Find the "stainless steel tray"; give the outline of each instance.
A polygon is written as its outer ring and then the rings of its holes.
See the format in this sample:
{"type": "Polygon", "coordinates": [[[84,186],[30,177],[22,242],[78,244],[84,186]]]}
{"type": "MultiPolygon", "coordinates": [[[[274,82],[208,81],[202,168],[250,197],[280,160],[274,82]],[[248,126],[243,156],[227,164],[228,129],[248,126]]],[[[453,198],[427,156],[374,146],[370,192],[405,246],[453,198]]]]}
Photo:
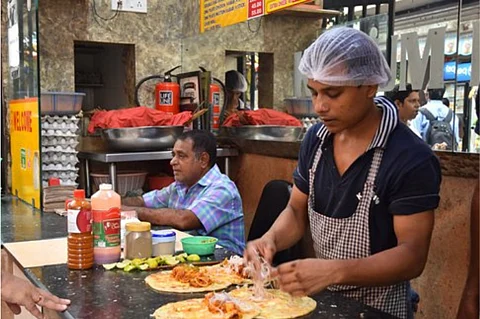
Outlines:
{"type": "Polygon", "coordinates": [[[147,127],[118,128],[110,129],[104,129],[100,132],[102,137],[110,149],[117,151],[147,151],[162,150],[173,147],[176,140],[183,132],[185,126],[159,126],[153,127],[147,127]]]}
{"type": "Polygon", "coordinates": [[[245,125],[238,127],[221,127],[219,133],[222,136],[234,138],[240,138],[250,140],[284,141],[299,141],[304,127],[283,126],[269,125],[245,125]]]}

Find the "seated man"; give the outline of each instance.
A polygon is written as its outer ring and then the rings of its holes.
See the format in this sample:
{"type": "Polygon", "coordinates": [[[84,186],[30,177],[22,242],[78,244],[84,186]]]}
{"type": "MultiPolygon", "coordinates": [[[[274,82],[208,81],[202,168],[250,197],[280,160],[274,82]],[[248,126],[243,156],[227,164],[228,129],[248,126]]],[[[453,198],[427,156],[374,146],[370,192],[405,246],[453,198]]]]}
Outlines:
{"type": "Polygon", "coordinates": [[[128,206],[137,206],[130,209],[136,210],[140,220],[149,222],[153,224],[169,226],[181,230],[196,230],[199,235],[209,235],[219,239],[218,244],[238,254],[242,254],[245,246],[244,229],[244,222],[241,198],[235,184],[225,175],[221,173],[216,163],[216,139],[210,132],[199,130],[193,130],[182,134],[175,143],[173,150],[173,157],[170,163],[174,171],[175,182],[161,190],[155,190],[145,194],[141,197],[123,198],[122,204],[128,206]]]}

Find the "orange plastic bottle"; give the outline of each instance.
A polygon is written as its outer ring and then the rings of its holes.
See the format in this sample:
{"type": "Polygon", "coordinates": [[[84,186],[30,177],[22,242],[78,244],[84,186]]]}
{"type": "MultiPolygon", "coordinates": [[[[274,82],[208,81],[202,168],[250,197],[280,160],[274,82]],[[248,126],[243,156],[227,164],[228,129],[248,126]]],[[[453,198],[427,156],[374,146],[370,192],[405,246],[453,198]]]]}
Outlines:
{"type": "Polygon", "coordinates": [[[68,232],[69,234],[67,239],[68,251],[68,267],[71,269],[88,269],[92,267],[94,260],[92,226],[92,217],[91,206],[89,202],[85,200],[85,190],[74,190],[74,199],[68,203],[67,207],[68,217],[68,232]]]}
{"type": "Polygon", "coordinates": [[[121,253],[120,238],[121,225],[120,220],[121,196],[111,189],[113,188],[111,184],[100,184],[98,192],[91,196],[91,201],[93,217],[94,254],[94,262],[97,264],[103,264],[117,262],[120,258],[121,253]]]}

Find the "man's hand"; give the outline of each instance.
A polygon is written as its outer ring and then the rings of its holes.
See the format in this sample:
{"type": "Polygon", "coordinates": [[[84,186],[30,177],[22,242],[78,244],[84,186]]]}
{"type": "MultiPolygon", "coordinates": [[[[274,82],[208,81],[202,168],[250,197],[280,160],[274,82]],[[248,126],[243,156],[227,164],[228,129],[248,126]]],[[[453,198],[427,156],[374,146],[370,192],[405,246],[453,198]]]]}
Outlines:
{"type": "Polygon", "coordinates": [[[70,300],[66,299],[62,299],[46,291],[36,287],[28,281],[24,280],[5,272],[2,272],[2,282],[1,297],[2,301],[5,301],[14,314],[20,314],[21,310],[20,306],[23,306],[34,316],[39,319],[43,319],[44,315],[39,310],[36,305],[58,311],[64,311],[70,303],[70,300]]]}
{"type": "Polygon", "coordinates": [[[283,264],[276,268],[272,274],[273,278],[277,277],[280,285],[280,289],[294,296],[301,296],[312,295],[325,289],[329,286],[335,284],[336,272],[336,260],[326,260],[313,258],[297,260],[283,264]]]}
{"type": "Polygon", "coordinates": [[[260,238],[252,241],[248,243],[246,248],[244,252],[244,257],[247,262],[253,262],[255,267],[260,267],[255,263],[259,262],[259,255],[265,259],[270,265],[277,250],[274,242],[269,236],[263,236],[260,238]]]}
{"type": "Polygon", "coordinates": [[[133,197],[122,197],[121,201],[122,205],[129,206],[140,207],[144,207],[145,205],[145,203],[142,196],[137,196],[133,197]]]}

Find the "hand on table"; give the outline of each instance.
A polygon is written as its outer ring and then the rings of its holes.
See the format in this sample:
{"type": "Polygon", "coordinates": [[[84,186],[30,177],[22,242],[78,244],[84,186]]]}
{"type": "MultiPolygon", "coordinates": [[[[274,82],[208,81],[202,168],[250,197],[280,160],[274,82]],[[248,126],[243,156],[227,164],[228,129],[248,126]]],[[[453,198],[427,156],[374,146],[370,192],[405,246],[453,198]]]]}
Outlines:
{"type": "Polygon", "coordinates": [[[282,264],[275,269],[272,274],[272,277],[277,279],[281,290],[289,293],[294,296],[302,296],[311,295],[325,289],[330,285],[335,284],[334,280],[335,276],[335,260],[327,260],[312,258],[308,259],[302,259],[282,264]]]}
{"type": "Polygon", "coordinates": [[[34,316],[39,319],[43,319],[44,315],[40,311],[37,306],[45,307],[57,311],[64,311],[70,303],[70,300],[66,299],[62,299],[46,291],[36,287],[29,282],[6,272],[2,272],[1,298],[15,314],[20,314],[21,310],[20,306],[23,306],[34,316]]]}

